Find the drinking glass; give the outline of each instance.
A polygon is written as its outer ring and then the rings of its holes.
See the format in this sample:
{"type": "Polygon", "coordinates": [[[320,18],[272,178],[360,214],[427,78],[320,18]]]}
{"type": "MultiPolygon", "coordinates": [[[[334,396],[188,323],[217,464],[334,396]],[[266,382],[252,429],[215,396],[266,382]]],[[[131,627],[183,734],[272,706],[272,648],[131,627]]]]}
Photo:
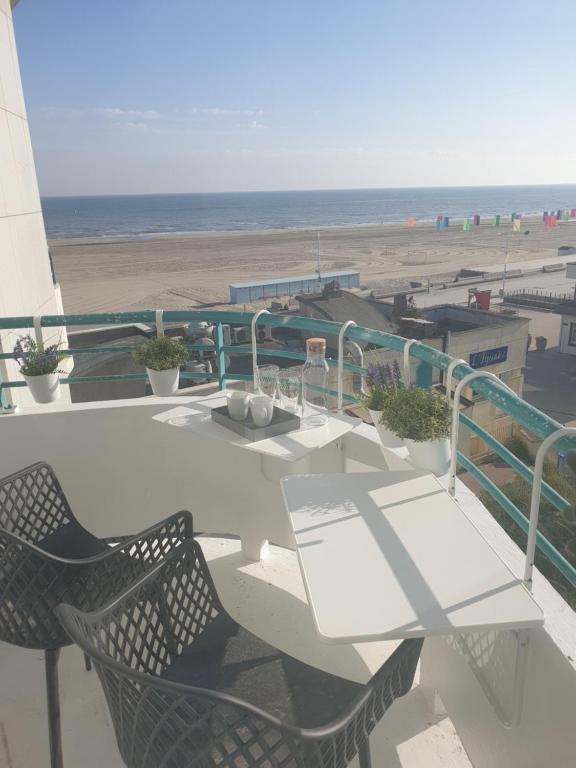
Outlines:
{"type": "Polygon", "coordinates": [[[281,404],[284,409],[295,414],[298,410],[302,383],[302,368],[295,368],[282,370],[279,377],[279,387],[281,404]]]}
{"type": "Polygon", "coordinates": [[[275,365],[259,365],[256,370],[255,393],[260,394],[264,394],[276,399],[278,392],[279,370],[280,372],[279,366],[275,365]]]}

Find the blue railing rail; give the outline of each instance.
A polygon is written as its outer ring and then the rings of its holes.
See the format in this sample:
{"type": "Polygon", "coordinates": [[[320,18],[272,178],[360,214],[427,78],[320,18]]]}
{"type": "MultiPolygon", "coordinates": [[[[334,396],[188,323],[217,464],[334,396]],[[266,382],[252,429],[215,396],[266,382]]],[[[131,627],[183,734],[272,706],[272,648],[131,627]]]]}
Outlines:
{"type": "MultiPolygon", "coordinates": [[[[214,347],[209,349],[216,354],[218,373],[181,372],[183,379],[213,379],[222,389],[228,380],[251,380],[251,375],[229,374],[225,368],[225,354],[253,354],[250,345],[224,345],[223,324],[250,326],[254,313],[212,310],[164,310],[162,322],[178,324],[203,321],[215,323],[214,347]]],[[[560,429],[560,424],[526,402],[504,385],[488,379],[479,379],[471,382],[471,388],[542,440],[560,429]]],[[[453,360],[450,356],[422,342],[414,342],[403,337],[359,326],[349,326],[344,334],[346,339],[403,353],[407,344],[409,356],[420,364],[446,372],[453,360]]],[[[153,310],[127,312],[41,316],[41,328],[74,327],[143,324],[154,327],[157,315],[153,310]]],[[[264,314],[257,319],[258,327],[287,328],[337,338],[343,324],[317,319],[290,315],[264,314]]],[[[458,463],[478,480],[480,484],[498,503],[503,510],[525,531],[529,520],[488,477],[466,457],[459,452],[458,463]]],[[[484,441],[487,446],[529,483],[533,482],[534,472],[486,431],[462,413],[460,423],[484,441]]],[[[565,559],[544,536],[538,533],[537,547],[569,582],[576,588],[576,568],[565,559]]],[[[62,379],[62,383],[75,384],[111,381],[146,380],[145,372],[96,376],[74,376],[62,379]]],[[[107,353],[129,353],[134,347],[104,345],[67,350],[73,356],[107,353]]],[[[0,330],[25,330],[34,328],[34,316],[0,318],[0,330]]],[[[543,482],[542,490],[543,496],[561,512],[571,504],[547,484],[543,482]]],[[[259,348],[258,355],[280,357],[301,361],[305,359],[304,352],[259,348]]],[[[461,363],[453,367],[453,378],[460,380],[474,371],[467,363],[461,363]]],[[[576,440],[569,437],[558,442],[557,449],[564,451],[576,448],[576,440]]],[[[0,393],[26,384],[19,380],[0,382],[0,393]]],[[[345,362],[344,369],[360,374],[364,372],[361,367],[345,362]]],[[[189,351],[208,351],[204,345],[187,344],[189,351]]],[[[0,354],[0,360],[12,357],[9,351],[0,354]]],[[[330,360],[329,365],[337,366],[337,360],[330,360]]],[[[353,397],[346,395],[346,401],[354,401],[353,397]]]]}

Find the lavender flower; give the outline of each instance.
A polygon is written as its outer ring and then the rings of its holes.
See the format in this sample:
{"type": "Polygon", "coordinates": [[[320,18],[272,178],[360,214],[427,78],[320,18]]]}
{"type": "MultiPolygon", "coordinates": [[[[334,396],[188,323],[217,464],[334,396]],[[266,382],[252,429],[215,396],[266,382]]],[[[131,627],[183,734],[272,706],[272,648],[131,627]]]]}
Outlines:
{"type": "Polygon", "coordinates": [[[44,350],[39,349],[35,339],[28,335],[18,339],[13,350],[13,357],[18,363],[22,374],[32,376],[43,375],[56,372],[59,373],[58,366],[65,356],[59,349],[60,344],[54,344],[49,346],[44,350]]]}
{"type": "Polygon", "coordinates": [[[369,363],[366,369],[366,375],[365,377],[367,386],[371,389],[378,388],[384,388],[401,383],[402,379],[401,373],[397,361],[394,361],[392,368],[389,363],[375,362],[369,363]]]}

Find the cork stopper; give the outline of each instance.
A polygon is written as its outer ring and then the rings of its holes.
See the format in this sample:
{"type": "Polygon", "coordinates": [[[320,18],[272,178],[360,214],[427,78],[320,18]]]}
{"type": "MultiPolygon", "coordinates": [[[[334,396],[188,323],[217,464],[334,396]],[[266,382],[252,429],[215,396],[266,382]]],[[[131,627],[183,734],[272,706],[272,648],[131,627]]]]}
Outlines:
{"type": "Polygon", "coordinates": [[[326,340],[323,338],[311,338],[306,341],[307,349],[307,353],[313,355],[325,354],[326,348],[326,340]]]}

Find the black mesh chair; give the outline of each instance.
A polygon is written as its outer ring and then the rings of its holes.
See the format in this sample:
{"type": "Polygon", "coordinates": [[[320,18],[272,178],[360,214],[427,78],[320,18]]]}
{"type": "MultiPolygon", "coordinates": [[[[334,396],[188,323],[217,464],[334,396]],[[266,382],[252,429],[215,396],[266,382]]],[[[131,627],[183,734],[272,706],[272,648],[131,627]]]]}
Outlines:
{"type": "Polygon", "coordinates": [[[65,601],[87,611],[101,606],[164,558],[175,546],[192,537],[192,518],[189,512],[179,512],[139,534],[114,543],[95,537],[82,527],[74,516],[55,474],[47,463],[38,463],[0,480],[0,640],[20,647],[45,650],[51,766],[60,768],[62,760],[57,664],[60,648],[72,642],[53,612],[57,605],[65,601]]]}
{"type": "Polygon", "coordinates": [[[108,702],[121,755],[128,768],[345,768],[359,754],[361,768],[370,768],[369,735],[393,701],[411,688],[423,640],[404,640],[367,685],[357,684],[309,666],[271,646],[238,625],[222,608],[198,542],[186,542],[160,565],[105,608],[91,614],[63,604],[56,612],[70,636],[93,660],[108,702]]]}

